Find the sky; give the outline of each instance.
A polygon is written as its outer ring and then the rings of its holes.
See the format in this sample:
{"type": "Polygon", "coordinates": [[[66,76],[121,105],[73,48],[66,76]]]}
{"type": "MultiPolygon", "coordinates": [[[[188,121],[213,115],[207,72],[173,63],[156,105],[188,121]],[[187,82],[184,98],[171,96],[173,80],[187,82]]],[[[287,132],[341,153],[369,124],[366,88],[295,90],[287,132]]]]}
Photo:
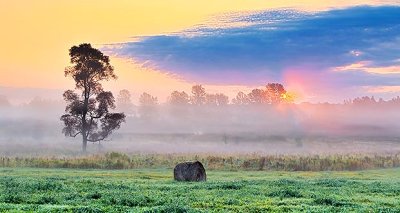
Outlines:
{"type": "Polygon", "coordinates": [[[111,61],[119,78],[115,81],[105,83],[105,88],[115,91],[126,88],[132,92],[135,101],[143,91],[158,96],[161,102],[174,90],[190,92],[191,84],[202,84],[209,93],[222,92],[233,98],[238,91],[249,92],[252,88],[261,87],[270,82],[279,82],[296,95],[298,102],[341,102],[345,99],[368,95],[387,99],[400,95],[400,1],[305,1],[213,0],[191,1],[179,0],[165,1],[161,0],[147,1],[52,1],[48,0],[28,1],[4,1],[0,0],[0,19],[2,30],[0,34],[0,94],[16,102],[27,98],[28,90],[30,96],[43,96],[47,98],[61,98],[62,91],[74,87],[73,82],[64,77],[64,68],[69,65],[68,50],[71,46],[89,42],[111,57],[111,61]]]}

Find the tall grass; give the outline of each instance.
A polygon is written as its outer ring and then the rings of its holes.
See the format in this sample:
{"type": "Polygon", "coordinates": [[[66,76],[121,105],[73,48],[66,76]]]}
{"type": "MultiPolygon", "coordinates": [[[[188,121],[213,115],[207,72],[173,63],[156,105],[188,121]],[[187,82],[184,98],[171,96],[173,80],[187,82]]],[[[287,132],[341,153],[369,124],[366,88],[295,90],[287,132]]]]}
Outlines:
{"type": "Polygon", "coordinates": [[[0,157],[0,167],[26,167],[49,168],[69,168],[92,169],[124,169],[147,168],[173,168],[177,163],[185,161],[193,161],[197,160],[203,163],[207,169],[214,170],[254,170],[293,171],[331,171],[356,170],[400,167],[400,153],[394,154],[374,154],[322,155],[262,155],[258,154],[240,155],[233,155],[181,154],[137,154],[129,156],[125,154],[114,152],[101,155],[95,155],[75,157],[0,157]]]}

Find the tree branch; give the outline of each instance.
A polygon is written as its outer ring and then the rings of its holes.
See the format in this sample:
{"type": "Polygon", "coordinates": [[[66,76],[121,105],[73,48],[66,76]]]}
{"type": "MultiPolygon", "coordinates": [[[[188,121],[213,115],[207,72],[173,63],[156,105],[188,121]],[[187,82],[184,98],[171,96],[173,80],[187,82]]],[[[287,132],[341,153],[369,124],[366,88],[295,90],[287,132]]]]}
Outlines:
{"type": "Polygon", "coordinates": [[[95,140],[87,139],[88,142],[94,142],[92,143],[97,142],[98,142],[103,140],[107,138],[108,135],[106,136],[95,140]]]}
{"type": "Polygon", "coordinates": [[[77,132],[77,133],[73,135],[70,133],[70,137],[75,137],[82,132],[81,131],[77,132]]]}

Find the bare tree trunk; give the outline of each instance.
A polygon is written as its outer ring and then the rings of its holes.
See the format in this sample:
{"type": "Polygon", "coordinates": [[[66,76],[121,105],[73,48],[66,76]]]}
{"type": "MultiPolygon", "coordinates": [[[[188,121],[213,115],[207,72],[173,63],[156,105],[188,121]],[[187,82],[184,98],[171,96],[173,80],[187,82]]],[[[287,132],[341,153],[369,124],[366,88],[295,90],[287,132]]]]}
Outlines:
{"type": "Polygon", "coordinates": [[[88,110],[88,105],[90,93],[89,91],[91,90],[87,87],[87,80],[85,80],[84,85],[85,90],[84,91],[84,102],[82,120],[82,131],[83,140],[82,149],[83,153],[86,153],[87,143],[88,134],[87,133],[88,129],[87,126],[86,117],[88,110]]]}
{"type": "Polygon", "coordinates": [[[87,138],[86,125],[86,121],[84,116],[82,119],[82,126],[81,130],[82,138],[82,152],[85,153],[86,153],[87,143],[87,138]]]}
{"type": "Polygon", "coordinates": [[[86,153],[87,143],[87,138],[83,136],[82,151],[84,153],[86,153]]]}

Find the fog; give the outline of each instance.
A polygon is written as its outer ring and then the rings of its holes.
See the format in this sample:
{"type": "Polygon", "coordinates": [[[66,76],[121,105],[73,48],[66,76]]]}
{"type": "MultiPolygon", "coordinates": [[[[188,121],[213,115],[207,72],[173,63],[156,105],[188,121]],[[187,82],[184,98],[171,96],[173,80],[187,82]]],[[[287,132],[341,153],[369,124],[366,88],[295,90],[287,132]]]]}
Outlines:
{"type": "MultiPolygon", "coordinates": [[[[249,105],[207,106],[173,106],[166,104],[162,104],[147,110],[145,115],[138,106],[128,110],[126,121],[119,130],[115,131],[109,139],[100,143],[89,144],[88,153],[101,153],[113,151],[128,153],[215,153],[246,154],[250,153],[271,154],[330,154],[353,153],[392,153],[400,151],[400,140],[399,123],[400,117],[399,104],[378,103],[372,104],[359,105],[353,104],[311,104],[249,105]]],[[[26,104],[11,104],[2,98],[0,109],[0,155],[10,156],[15,155],[32,156],[43,155],[68,156],[81,154],[81,138],[75,138],[65,137],[61,132],[62,124],[59,118],[64,112],[65,103],[36,97],[26,104]]],[[[116,111],[121,110],[117,107],[116,111]]]]}

